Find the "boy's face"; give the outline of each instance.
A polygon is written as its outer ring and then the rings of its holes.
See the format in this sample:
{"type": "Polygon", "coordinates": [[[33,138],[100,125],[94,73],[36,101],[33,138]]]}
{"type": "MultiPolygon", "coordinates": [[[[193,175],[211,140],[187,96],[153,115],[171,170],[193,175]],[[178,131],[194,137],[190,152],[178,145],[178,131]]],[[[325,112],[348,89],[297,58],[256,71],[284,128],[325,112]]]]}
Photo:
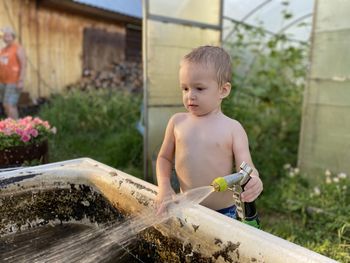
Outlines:
{"type": "Polygon", "coordinates": [[[221,102],[224,97],[222,93],[222,89],[218,85],[216,75],[214,70],[212,67],[200,64],[191,63],[191,62],[184,61],[181,65],[179,73],[180,86],[182,90],[183,98],[183,103],[186,109],[191,113],[197,116],[202,116],[221,109],[221,102]]]}

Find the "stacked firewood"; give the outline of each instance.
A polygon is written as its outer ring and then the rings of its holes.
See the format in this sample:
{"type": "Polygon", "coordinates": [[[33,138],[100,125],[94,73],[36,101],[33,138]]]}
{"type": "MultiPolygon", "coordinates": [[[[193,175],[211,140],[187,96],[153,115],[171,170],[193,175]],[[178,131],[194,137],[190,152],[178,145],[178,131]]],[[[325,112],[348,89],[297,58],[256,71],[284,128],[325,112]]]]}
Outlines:
{"type": "Polygon", "coordinates": [[[86,69],[83,73],[83,77],[76,83],[72,84],[67,87],[69,89],[91,90],[96,89],[112,89],[123,90],[131,92],[136,93],[142,92],[143,83],[142,68],[142,64],[137,62],[130,62],[126,61],[124,62],[114,63],[104,70],[98,71],[86,69]]]}

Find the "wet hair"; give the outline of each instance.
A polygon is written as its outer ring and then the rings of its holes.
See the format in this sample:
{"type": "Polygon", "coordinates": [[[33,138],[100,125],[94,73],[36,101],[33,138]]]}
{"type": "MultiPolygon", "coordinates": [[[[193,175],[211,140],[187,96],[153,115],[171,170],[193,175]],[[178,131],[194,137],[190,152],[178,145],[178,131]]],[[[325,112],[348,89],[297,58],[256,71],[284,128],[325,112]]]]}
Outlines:
{"type": "Polygon", "coordinates": [[[191,52],[184,56],[182,62],[188,62],[198,64],[204,64],[213,67],[216,72],[217,81],[220,86],[228,82],[230,83],[232,78],[232,70],[231,57],[223,48],[215,46],[201,46],[192,50],[191,52]]]}

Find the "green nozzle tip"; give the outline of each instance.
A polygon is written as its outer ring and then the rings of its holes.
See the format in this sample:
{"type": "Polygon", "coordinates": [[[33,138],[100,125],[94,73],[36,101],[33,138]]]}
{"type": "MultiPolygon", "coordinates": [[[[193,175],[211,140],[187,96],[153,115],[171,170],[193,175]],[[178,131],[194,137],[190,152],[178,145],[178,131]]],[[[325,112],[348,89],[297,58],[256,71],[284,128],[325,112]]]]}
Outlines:
{"type": "Polygon", "coordinates": [[[227,190],[228,186],[226,181],[223,177],[219,177],[215,179],[214,180],[211,185],[214,187],[215,191],[219,192],[223,192],[223,191],[227,190]]]}

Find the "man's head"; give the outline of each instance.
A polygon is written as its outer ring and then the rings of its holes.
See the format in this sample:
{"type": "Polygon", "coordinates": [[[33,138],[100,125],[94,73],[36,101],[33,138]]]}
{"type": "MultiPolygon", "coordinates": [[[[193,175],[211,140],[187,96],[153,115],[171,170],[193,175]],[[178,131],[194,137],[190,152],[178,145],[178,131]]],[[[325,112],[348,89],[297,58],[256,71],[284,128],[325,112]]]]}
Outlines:
{"type": "Polygon", "coordinates": [[[3,40],[7,45],[11,44],[14,40],[16,36],[15,33],[11,27],[5,27],[1,29],[2,36],[3,40]]]}
{"type": "Polygon", "coordinates": [[[229,95],[231,88],[230,79],[231,81],[231,64],[230,57],[222,48],[211,46],[204,46],[195,49],[184,57],[180,65],[179,78],[183,96],[183,101],[184,105],[189,112],[195,115],[200,116],[206,115],[215,112],[221,111],[221,104],[222,100],[229,95]]]}

